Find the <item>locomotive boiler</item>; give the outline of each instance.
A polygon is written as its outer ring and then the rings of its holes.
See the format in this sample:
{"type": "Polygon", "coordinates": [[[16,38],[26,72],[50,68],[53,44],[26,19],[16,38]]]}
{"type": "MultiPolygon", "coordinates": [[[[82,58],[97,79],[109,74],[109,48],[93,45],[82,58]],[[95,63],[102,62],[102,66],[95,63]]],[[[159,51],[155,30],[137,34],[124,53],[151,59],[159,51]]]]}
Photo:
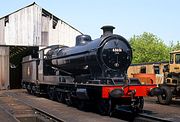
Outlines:
{"type": "Polygon", "coordinates": [[[129,44],[126,39],[119,35],[117,35],[113,34],[113,31],[114,27],[110,26],[106,26],[102,27],[103,31],[103,35],[99,38],[91,41],[91,37],[87,35],[81,35],[77,36],[76,41],[76,46],[71,48],[65,47],[50,50],[47,54],[48,55],[47,58],[50,61],[51,65],[68,73],[75,76],[85,74],[90,74],[91,79],[98,79],[98,77],[124,77],[132,59],[132,50],[129,44]]]}
{"type": "Polygon", "coordinates": [[[127,78],[127,69],[131,63],[132,57],[132,49],[127,40],[123,37],[119,35],[113,33],[114,26],[105,26],[100,29],[103,29],[103,33],[100,38],[94,40],[93,41],[89,35],[80,35],[76,37],[76,47],[59,46],[59,45],[47,47],[39,51],[39,58],[35,59],[29,57],[25,57],[22,63],[23,71],[22,86],[27,89],[28,92],[32,94],[42,94],[44,93],[49,95],[50,99],[56,99],[60,102],[63,102],[69,105],[75,105],[79,108],[83,108],[91,103],[96,106],[101,114],[110,114],[118,106],[125,105],[130,106],[131,110],[138,112],[142,110],[144,102],[143,96],[152,96],[161,94],[161,91],[155,84],[151,85],[142,85],[138,79],[132,78],[131,79],[127,78]]]}

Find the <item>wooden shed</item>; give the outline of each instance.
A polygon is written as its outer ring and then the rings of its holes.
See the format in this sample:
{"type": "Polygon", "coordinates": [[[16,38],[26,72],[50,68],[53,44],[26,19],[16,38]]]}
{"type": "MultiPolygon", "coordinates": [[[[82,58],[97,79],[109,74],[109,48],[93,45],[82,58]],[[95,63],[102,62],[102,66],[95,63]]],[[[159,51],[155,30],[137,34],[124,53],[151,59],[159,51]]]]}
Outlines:
{"type": "Polygon", "coordinates": [[[16,68],[21,65],[21,63],[22,57],[36,52],[39,48],[51,45],[55,45],[60,44],[58,45],[74,46],[75,44],[75,39],[77,35],[81,35],[82,33],[67,23],[52,14],[35,3],[32,4],[27,6],[5,16],[0,18],[0,89],[3,89],[12,88],[13,84],[16,84],[16,82],[20,82],[21,78],[22,77],[17,78],[16,76],[21,74],[17,74],[16,72],[20,72],[21,68],[16,68]]]}

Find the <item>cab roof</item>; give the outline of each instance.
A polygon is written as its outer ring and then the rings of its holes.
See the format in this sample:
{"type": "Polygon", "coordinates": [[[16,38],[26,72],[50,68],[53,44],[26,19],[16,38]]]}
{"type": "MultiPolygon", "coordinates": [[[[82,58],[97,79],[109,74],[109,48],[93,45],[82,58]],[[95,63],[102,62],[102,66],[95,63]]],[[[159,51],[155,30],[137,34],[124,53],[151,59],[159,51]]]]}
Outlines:
{"type": "Polygon", "coordinates": [[[180,50],[178,50],[170,52],[171,54],[174,53],[180,53],[180,50]]]}

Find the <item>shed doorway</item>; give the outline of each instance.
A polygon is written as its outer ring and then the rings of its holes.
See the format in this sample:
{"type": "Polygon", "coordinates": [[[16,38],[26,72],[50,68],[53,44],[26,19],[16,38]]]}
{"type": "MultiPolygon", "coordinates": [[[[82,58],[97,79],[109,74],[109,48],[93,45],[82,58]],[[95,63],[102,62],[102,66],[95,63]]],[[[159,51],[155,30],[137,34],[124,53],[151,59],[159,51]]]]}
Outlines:
{"type": "Polygon", "coordinates": [[[36,47],[19,46],[10,46],[9,49],[9,78],[10,84],[9,82],[10,86],[9,85],[10,89],[17,89],[21,88],[22,72],[22,66],[21,61],[22,63],[22,58],[29,55],[32,55],[33,58],[37,58],[38,57],[38,53],[39,47],[35,46],[36,47]]]}

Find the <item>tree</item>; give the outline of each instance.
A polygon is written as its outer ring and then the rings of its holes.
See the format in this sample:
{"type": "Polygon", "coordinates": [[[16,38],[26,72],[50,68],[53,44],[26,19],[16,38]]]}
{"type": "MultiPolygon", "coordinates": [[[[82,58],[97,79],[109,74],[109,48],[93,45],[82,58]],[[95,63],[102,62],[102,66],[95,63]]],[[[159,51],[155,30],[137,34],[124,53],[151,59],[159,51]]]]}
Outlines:
{"type": "Polygon", "coordinates": [[[169,59],[169,54],[170,48],[165,45],[161,39],[151,33],[144,32],[142,35],[136,36],[135,35],[130,39],[130,43],[133,49],[133,63],[140,63],[149,62],[153,62],[168,61],[169,59]]]}
{"type": "Polygon", "coordinates": [[[172,51],[179,50],[180,50],[180,42],[178,40],[176,45],[172,44],[174,43],[171,44],[172,46],[171,45],[172,51]]]}

